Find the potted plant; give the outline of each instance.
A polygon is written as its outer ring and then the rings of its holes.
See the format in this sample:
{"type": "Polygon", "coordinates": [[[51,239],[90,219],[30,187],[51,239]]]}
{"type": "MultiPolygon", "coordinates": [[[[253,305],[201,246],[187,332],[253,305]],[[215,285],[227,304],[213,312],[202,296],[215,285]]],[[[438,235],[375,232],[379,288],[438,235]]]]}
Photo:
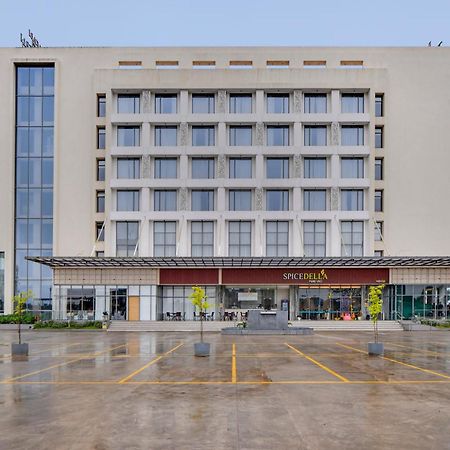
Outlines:
{"type": "Polygon", "coordinates": [[[29,299],[33,297],[32,291],[25,291],[27,292],[22,292],[17,295],[13,297],[14,310],[16,318],[16,322],[18,325],[18,337],[19,343],[11,343],[11,354],[13,359],[20,359],[28,356],[29,350],[28,343],[22,343],[21,336],[21,326],[23,319],[24,313],[26,309],[26,305],[29,299]]]}
{"type": "Polygon", "coordinates": [[[209,356],[210,352],[210,343],[203,342],[203,322],[206,311],[210,306],[206,301],[207,297],[205,294],[205,290],[198,286],[193,286],[192,288],[193,292],[189,295],[191,302],[199,314],[200,320],[200,342],[194,343],[194,352],[195,356],[203,356],[201,357],[209,356]]]}
{"type": "Polygon", "coordinates": [[[369,292],[367,306],[371,321],[372,321],[374,329],[374,342],[368,342],[368,355],[382,355],[384,352],[384,344],[379,342],[378,341],[378,320],[380,315],[382,311],[383,302],[382,297],[382,292],[384,288],[384,284],[374,286],[369,286],[369,292]]]}

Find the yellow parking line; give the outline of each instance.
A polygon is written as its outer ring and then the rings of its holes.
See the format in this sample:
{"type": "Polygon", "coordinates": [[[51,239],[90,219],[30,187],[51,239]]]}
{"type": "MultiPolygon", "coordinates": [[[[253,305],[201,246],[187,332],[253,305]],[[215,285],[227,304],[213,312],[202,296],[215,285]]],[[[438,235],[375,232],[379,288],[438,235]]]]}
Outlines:
{"type": "Polygon", "coordinates": [[[324,370],[344,382],[348,382],[350,381],[346,378],[340,375],[328,367],[307,355],[296,348],[292,346],[287,343],[284,344],[294,351],[304,357],[324,370]]]}
{"type": "Polygon", "coordinates": [[[114,350],[118,348],[124,347],[128,344],[123,344],[110,348],[110,349],[98,352],[79,358],[50,366],[46,368],[35,371],[22,375],[4,380],[0,382],[0,384],[17,380],[34,375],[53,369],[59,367],[74,363],[82,360],[95,358],[95,357],[100,355],[114,350]]]}
{"type": "Polygon", "coordinates": [[[159,360],[173,352],[183,345],[183,343],[181,343],[176,346],[170,350],[163,354],[156,357],[146,364],[132,373],[118,381],[119,384],[123,384],[127,382],[132,378],[140,373],[147,368],[159,361],[159,360]]]}
{"type": "Polygon", "coordinates": [[[236,384],[237,379],[236,360],[236,346],[233,342],[232,347],[232,373],[231,377],[232,383],[236,384]]]}
{"type": "Polygon", "coordinates": [[[368,355],[366,354],[369,354],[365,351],[343,344],[338,343],[334,343],[337,345],[354,351],[368,355]]]}

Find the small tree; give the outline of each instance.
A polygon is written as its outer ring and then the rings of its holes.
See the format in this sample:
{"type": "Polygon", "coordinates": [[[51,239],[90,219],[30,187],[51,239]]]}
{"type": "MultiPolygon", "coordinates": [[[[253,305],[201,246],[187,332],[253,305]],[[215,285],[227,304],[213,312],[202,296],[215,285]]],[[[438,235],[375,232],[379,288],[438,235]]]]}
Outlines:
{"type": "Polygon", "coordinates": [[[369,292],[367,306],[370,317],[374,327],[374,332],[375,342],[378,343],[378,318],[382,311],[383,301],[382,296],[382,292],[385,286],[384,284],[369,287],[369,292]]]}
{"type": "Polygon", "coordinates": [[[19,344],[21,344],[21,325],[23,321],[23,316],[26,309],[26,305],[29,299],[33,298],[33,293],[29,290],[25,292],[21,292],[13,297],[14,310],[16,317],[16,323],[18,324],[18,328],[19,344]]]}
{"type": "Polygon", "coordinates": [[[200,319],[200,341],[203,342],[203,321],[204,315],[206,311],[210,306],[208,302],[206,301],[207,297],[204,289],[198,286],[193,286],[192,288],[193,292],[189,295],[191,302],[195,308],[199,313],[200,319]]]}

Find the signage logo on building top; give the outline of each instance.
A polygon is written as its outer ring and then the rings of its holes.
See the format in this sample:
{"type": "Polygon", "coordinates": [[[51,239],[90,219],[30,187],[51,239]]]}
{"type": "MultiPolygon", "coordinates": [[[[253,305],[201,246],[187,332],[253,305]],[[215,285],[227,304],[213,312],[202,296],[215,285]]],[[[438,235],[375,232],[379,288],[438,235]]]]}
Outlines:
{"type": "Polygon", "coordinates": [[[290,280],[301,281],[307,281],[312,284],[316,283],[320,283],[323,281],[329,279],[324,269],[319,272],[287,272],[283,273],[283,280],[290,281],[290,280]]]}

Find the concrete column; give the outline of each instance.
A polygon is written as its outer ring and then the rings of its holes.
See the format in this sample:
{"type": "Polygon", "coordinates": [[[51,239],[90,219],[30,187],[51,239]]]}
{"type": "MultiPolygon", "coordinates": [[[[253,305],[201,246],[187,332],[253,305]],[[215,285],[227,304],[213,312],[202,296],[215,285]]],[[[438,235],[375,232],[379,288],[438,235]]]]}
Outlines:
{"type": "Polygon", "coordinates": [[[182,90],[180,91],[179,100],[179,106],[178,111],[181,116],[186,116],[189,112],[189,92],[186,90],[182,90]]]}
{"type": "Polygon", "coordinates": [[[338,90],[332,90],[331,93],[331,99],[330,112],[335,116],[341,113],[340,97],[340,91],[338,90]]]}
{"type": "Polygon", "coordinates": [[[258,90],[256,91],[255,100],[255,106],[254,111],[258,117],[259,118],[263,115],[265,114],[265,109],[266,111],[265,105],[264,90],[258,90]]]}

